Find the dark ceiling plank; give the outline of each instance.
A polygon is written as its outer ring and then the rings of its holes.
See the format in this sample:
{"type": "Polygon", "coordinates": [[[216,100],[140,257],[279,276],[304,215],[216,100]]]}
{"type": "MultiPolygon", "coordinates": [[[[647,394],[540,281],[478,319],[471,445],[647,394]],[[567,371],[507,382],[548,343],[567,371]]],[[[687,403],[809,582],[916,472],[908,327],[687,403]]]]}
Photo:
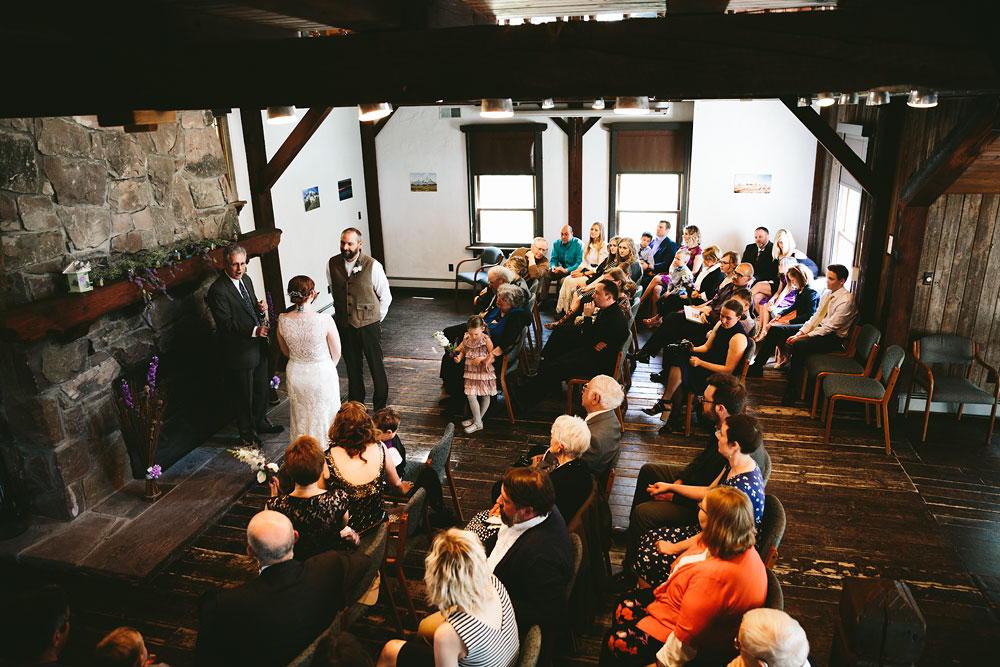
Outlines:
{"type": "Polygon", "coordinates": [[[724,12],[730,3],[729,0],[667,0],[666,7],[668,16],[680,14],[719,14],[724,12]]]}
{"type": "Polygon", "coordinates": [[[950,187],[982,154],[996,138],[995,132],[1000,124],[1000,101],[995,96],[981,99],[970,115],[948,135],[935,152],[911,178],[899,196],[904,206],[928,207],[950,187]]]}
{"type": "Polygon", "coordinates": [[[877,195],[875,177],[871,170],[866,164],[843,140],[836,131],[810,107],[798,107],[794,98],[781,98],[785,105],[815,137],[820,144],[856,179],[865,191],[872,195],[877,195]]]}
{"type": "MultiPolygon", "coordinates": [[[[279,16],[288,16],[314,23],[318,27],[346,28],[353,30],[394,29],[402,26],[402,0],[365,0],[361,3],[357,0],[231,0],[228,5],[266,11],[279,16]]],[[[186,2],[191,9],[197,11],[199,3],[186,2]]]]}
{"type": "Polygon", "coordinates": [[[265,166],[262,172],[262,182],[264,188],[269,189],[273,186],[320,126],[332,110],[332,107],[316,107],[310,109],[298,122],[292,131],[265,166]]]}
{"type": "Polygon", "coordinates": [[[365,100],[385,100],[395,104],[429,104],[438,99],[469,100],[491,97],[583,99],[606,94],[642,94],[668,98],[695,99],[793,96],[817,90],[866,90],[871,87],[915,83],[946,91],[1000,90],[1000,77],[992,52],[994,40],[977,39],[986,20],[957,11],[892,13],[876,10],[763,14],[681,15],[658,20],[610,22],[567,22],[514,26],[477,26],[426,31],[373,32],[334,37],[226,43],[225,60],[242,64],[226,71],[224,86],[214,77],[192,75],[203,71],[207,45],[143,44],[143,58],[135,57],[134,40],[50,44],[41,50],[35,42],[1,41],[0,52],[10,63],[19,61],[26,49],[36,57],[31,68],[10,68],[4,79],[8,90],[35,90],[37,71],[60,71],[62,84],[28,95],[5,95],[0,101],[0,116],[80,115],[127,108],[173,109],[258,107],[279,103],[303,107],[352,105],[365,100]],[[657,44],[670,44],[670,49],[650,48],[657,44]]]}

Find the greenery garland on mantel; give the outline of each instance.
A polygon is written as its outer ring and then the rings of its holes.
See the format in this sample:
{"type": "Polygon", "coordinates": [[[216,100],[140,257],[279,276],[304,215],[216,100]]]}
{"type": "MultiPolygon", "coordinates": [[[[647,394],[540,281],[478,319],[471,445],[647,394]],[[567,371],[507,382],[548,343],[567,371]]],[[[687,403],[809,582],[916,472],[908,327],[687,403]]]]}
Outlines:
{"type": "Polygon", "coordinates": [[[172,276],[176,264],[196,256],[214,265],[215,261],[208,253],[220,247],[226,247],[231,241],[220,238],[193,240],[183,240],[141,251],[135,254],[112,257],[91,269],[90,274],[90,282],[97,290],[107,283],[126,278],[141,290],[144,303],[142,317],[150,324],[149,312],[153,306],[153,300],[157,294],[162,294],[170,299],[165,283],[156,272],[165,269],[172,276]]]}

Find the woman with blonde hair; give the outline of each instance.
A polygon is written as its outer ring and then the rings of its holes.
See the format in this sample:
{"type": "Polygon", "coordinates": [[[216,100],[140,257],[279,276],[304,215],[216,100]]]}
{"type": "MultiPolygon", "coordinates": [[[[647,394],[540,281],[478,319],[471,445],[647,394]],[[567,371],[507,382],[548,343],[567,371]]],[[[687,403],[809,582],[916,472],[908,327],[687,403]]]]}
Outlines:
{"type": "MultiPolygon", "coordinates": [[[[782,259],[790,257],[809,268],[814,276],[817,272],[817,265],[802,251],[796,247],[794,237],[787,229],[779,229],[773,239],[772,262],[772,275],[776,275],[782,259]]],[[[752,289],[755,304],[760,301],[761,297],[768,298],[780,288],[779,279],[769,281],[761,281],[755,284],[752,289]]]]}
{"type": "Polygon", "coordinates": [[[641,279],[642,275],[642,268],[639,259],[637,248],[633,239],[629,237],[621,237],[618,242],[618,267],[625,271],[630,278],[632,282],[638,283],[641,279]]]}
{"type": "Polygon", "coordinates": [[[354,400],[342,405],[328,433],[330,447],[326,456],[330,474],[326,482],[326,489],[342,489],[347,495],[352,526],[359,535],[379,525],[386,517],[383,493],[387,485],[394,493],[405,495],[413,484],[399,480],[395,466],[385,464],[387,455],[385,445],[377,439],[375,425],[365,406],[354,400]]]}
{"type": "Polygon", "coordinates": [[[518,630],[513,607],[505,587],[490,571],[484,549],[478,538],[471,532],[452,528],[437,536],[426,559],[424,580],[429,604],[438,609],[443,620],[433,631],[433,646],[417,641],[389,640],[379,656],[378,667],[425,665],[472,667],[510,667],[515,664],[519,650],[518,630]]]}
{"type": "Polygon", "coordinates": [[[755,548],[754,510],[749,497],[740,489],[719,485],[705,493],[698,505],[700,533],[695,542],[675,562],[666,581],[652,589],[642,589],[629,593],[619,604],[612,618],[612,626],[602,648],[600,665],[679,665],[689,662],[696,656],[711,664],[723,663],[732,656],[732,642],[744,613],[763,605],[767,592],[767,572],[755,548]]]}
{"type": "MultiPolygon", "coordinates": [[[[587,258],[593,239],[585,251],[583,261],[578,269],[574,271],[562,281],[557,302],[557,312],[565,313],[574,296],[582,290],[592,289],[601,278],[609,271],[618,265],[618,251],[619,237],[613,237],[608,243],[604,251],[603,259],[595,266],[589,266],[587,258]]],[[[599,222],[594,224],[599,227],[599,222]]]]}
{"type": "Polygon", "coordinates": [[[692,272],[693,275],[698,275],[703,267],[702,249],[700,245],[701,239],[700,229],[695,225],[688,225],[683,232],[683,243],[681,247],[687,249],[690,253],[687,261],[688,267],[692,272]]]}

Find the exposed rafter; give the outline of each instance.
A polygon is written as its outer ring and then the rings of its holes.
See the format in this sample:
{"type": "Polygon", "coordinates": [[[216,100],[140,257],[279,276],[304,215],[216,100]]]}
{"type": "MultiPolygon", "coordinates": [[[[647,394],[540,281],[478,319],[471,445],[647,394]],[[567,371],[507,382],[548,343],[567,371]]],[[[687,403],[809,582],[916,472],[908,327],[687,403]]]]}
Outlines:
{"type": "Polygon", "coordinates": [[[921,10],[903,13],[869,10],[753,15],[684,15],[609,23],[579,21],[517,26],[480,26],[423,31],[373,32],[338,37],[189,45],[146,44],[141,57],[136,57],[135,43],[107,41],[46,46],[3,40],[0,50],[8,62],[17,62],[26,49],[37,55],[32,68],[11,68],[4,81],[8,90],[34,90],[37,71],[60,71],[60,85],[31,95],[5,95],[0,101],[1,116],[86,114],[128,108],[172,109],[252,107],[291,103],[301,107],[352,105],[364,100],[386,100],[395,104],[429,104],[438,99],[473,99],[491,97],[584,99],[595,95],[642,94],[671,99],[782,97],[820,90],[865,90],[875,86],[919,84],[945,91],[1000,90],[992,39],[980,38],[986,20],[979,16],[921,10]],[[216,77],[198,75],[215,48],[217,56],[240,66],[227,69],[223,86],[216,77]]]}

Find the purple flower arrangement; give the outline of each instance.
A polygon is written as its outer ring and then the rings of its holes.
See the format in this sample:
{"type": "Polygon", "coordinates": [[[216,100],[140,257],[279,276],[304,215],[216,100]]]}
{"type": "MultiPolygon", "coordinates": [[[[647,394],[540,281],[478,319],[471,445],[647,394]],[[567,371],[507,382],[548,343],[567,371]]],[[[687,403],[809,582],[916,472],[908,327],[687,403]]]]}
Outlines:
{"type": "Polygon", "coordinates": [[[133,462],[133,470],[139,479],[139,470],[145,471],[147,486],[146,495],[147,499],[155,499],[160,494],[155,480],[162,474],[161,467],[154,462],[166,402],[163,382],[158,382],[159,356],[153,356],[147,367],[143,385],[138,377],[124,378],[112,384],[113,400],[120,422],[121,434],[133,462]],[[144,391],[133,393],[132,386],[142,386],[144,391]]]}
{"type": "Polygon", "coordinates": [[[274,375],[271,380],[270,383],[270,387],[273,389],[277,390],[280,385],[280,378],[276,375],[274,375]]]}
{"type": "Polygon", "coordinates": [[[269,323],[273,324],[276,322],[276,318],[274,306],[272,296],[270,291],[266,291],[267,314],[269,323]]]}

